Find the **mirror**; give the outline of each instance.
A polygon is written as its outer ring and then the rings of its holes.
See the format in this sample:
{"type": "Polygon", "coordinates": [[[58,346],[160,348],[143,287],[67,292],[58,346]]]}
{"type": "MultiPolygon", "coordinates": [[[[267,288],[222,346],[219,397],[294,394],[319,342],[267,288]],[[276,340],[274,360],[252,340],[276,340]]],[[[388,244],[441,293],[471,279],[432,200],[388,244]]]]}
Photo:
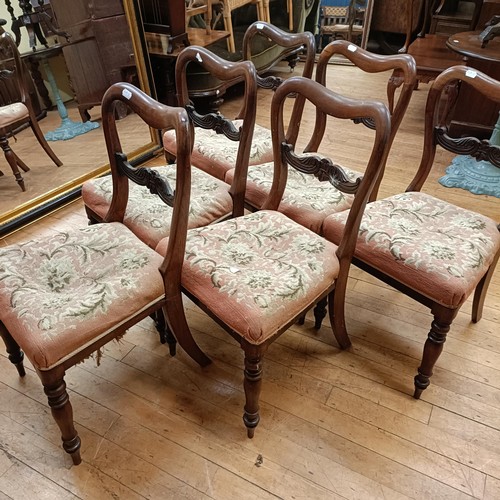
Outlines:
{"type": "MultiPolygon", "coordinates": [[[[0,230],[0,234],[4,234],[71,198],[77,195],[83,181],[106,172],[109,168],[102,130],[99,103],[105,90],[115,81],[129,81],[150,94],[148,73],[143,52],[143,43],[137,27],[143,25],[138,20],[139,14],[133,0],[72,0],[70,10],[66,0],[27,1],[23,2],[0,0],[0,17],[8,21],[2,28],[15,36],[11,21],[24,16],[23,5],[31,12],[48,12],[57,23],[55,28],[42,22],[43,37],[48,41],[49,49],[37,40],[36,49],[31,51],[29,29],[21,25],[21,41],[19,49],[26,67],[35,82],[30,92],[36,98],[38,122],[44,134],[54,133],[57,140],[47,142],[64,165],[57,167],[40,146],[30,127],[15,133],[8,143],[14,152],[30,169],[26,172],[21,172],[26,188],[24,193],[16,181],[9,165],[0,151],[0,230]],[[74,135],[69,139],[56,134],[68,125],[68,121],[89,126],[89,130],[74,135]],[[65,31],[69,38],[56,33],[57,27],[65,31]],[[68,116],[64,118],[65,109],[68,116]]],[[[159,145],[159,138],[136,115],[120,108],[118,124],[124,150],[132,162],[137,163],[151,156],[159,145]]]]}

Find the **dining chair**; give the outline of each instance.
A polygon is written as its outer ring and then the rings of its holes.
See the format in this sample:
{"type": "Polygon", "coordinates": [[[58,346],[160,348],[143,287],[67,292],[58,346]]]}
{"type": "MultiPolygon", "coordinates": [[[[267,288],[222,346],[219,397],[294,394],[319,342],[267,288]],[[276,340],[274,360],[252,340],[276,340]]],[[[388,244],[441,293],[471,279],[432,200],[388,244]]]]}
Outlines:
{"type": "MultiPolygon", "coordinates": [[[[187,231],[187,237],[181,281],[182,291],[231,335],[244,350],[244,390],[246,399],[243,418],[248,437],[252,437],[259,420],[259,399],[262,382],[262,365],[263,357],[270,344],[275,340],[308,309],[324,296],[330,296],[330,312],[333,328],[345,328],[343,311],[346,282],[357,231],[363,210],[383,164],[390,131],[390,117],[387,108],[382,102],[350,99],[334,93],[318,83],[303,77],[293,77],[280,84],[273,97],[271,107],[271,125],[275,160],[273,185],[261,211],[248,214],[208,226],[187,231]],[[342,120],[364,116],[372,118],[375,128],[373,147],[364,178],[351,183],[340,167],[327,159],[311,156],[302,157],[294,153],[294,146],[287,141],[284,129],[284,104],[290,93],[303,97],[330,115],[342,120]],[[288,172],[287,164],[334,185],[339,189],[357,193],[342,240],[337,246],[278,212],[277,208],[285,186],[288,172]]],[[[188,344],[193,341],[182,307],[177,296],[171,302],[167,296],[166,313],[174,333],[179,342],[185,337],[188,344]]],[[[171,243],[170,239],[163,239],[156,250],[163,255],[171,243]]]]}
{"type": "Polygon", "coordinates": [[[22,191],[26,191],[24,180],[19,169],[25,172],[29,171],[29,167],[21,160],[11,148],[8,139],[13,129],[28,122],[37,140],[47,154],[58,167],[63,164],[47,143],[38,123],[26,85],[24,67],[18,50],[13,39],[8,33],[4,32],[0,36],[0,93],[5,104],[0,107],[0,146],[10,167],[22,191]]]}
{"type": "MultiPolygon", "coordinates": [[[[195,136],[202,128],[194,128],[194,124],[204,127],[211,127],[220,133],[238,139],[235,163],[238,168],[238,174],[233,183],[229,185],[199,169],[193,169],[191,200],[189,211],[189,227],[198,227],[212,223],[228,217],[242,214],[244,207],[244,196],[246,172],[256,113],[256,70],[250,61],[229,62],[201,47],[191,46],[184,49],[178,56],[176,66],[176,83],[179,94],[180,105],[188,110],[189,120],[195,136]],[[191,106],[187,92],[187,66],[194,63],[200,65],[220,80],[241,79],[244,83],[243,106],[243,116],[238,129],[220,114],[200,114],[191,106]]],[[[123,221],[138,237],[153,249],[161,239],[169,235],[171,228],[171,207],[149,191],[147,186],[130,185],[128,206],[123,221]]],[[[110,175],[84,182],[82,189],[82,196],[89,219],[93,222],[105,221],[115,190],[114,182],[110,175]]],[[[158,174],[170,182],[175,182],[176,170],[175,164],[153,168],[158,174]]],[[[170,139],[177,145],[176,131],[171,130],[164,133],[164,148],[170,139]]]]}
{"type": "MultiPolygon", "coordinates": [[[[197,129],[192,155],[192,164],[220,180],[226,180],[226,173],[230,170],[235,168],[239,146],[238,136],[222,134],[213,129],[197,129]]],[[[310,32],[294,33],[289,33],[268,23],[262,22],[255,22],[248,27],[244,36],[242,52],[244,59],[251,61],[252,55],[252,46],[257,37],[267,38],[287,52],[291,52],[303,47],[302,52],[305,58],[302,75],[308,78],[312,77],[314,67],[315,49],[314,37],[310,32]]],[[[254,130],[249,157],[249,165],[271,162],[273,158],[271,133],[268,128],[256,124],[254,130]]],[[[304,100],[300,98],[294,101],[292,127],[290,131],[290,140],[293,144],[296,139],[296,132],[304,105],[304,100]]],[[[266,77],[258,77],[257,83],[260,88],[275,89],[283,80],[278,77],[271,75],[266,77]]],[[[164,146],[172,158],[175,158],[176,148],[174,137],[167,132],[164,136],[164,146]]],[[[240,128],[242,115],[245,111],[244,104],[232,122],[235,129],[240,128]]],[[[190,101],[187,93],[179,95],[180,105],[184,105],[190,101]]]]}
{"type": "MultiPolygon", "coordinates": [[[[435,364],[441,353],[453,320],[468,297],[473,293],[472,322],[480,321],[487,290],[500,254],[500,237],[498,221],[420,191],[431,172],[438,145],[456,154],[468,154],[477,159],[485,159],[500,168],[500,147],[473,137],[454,138],[449,135],[446,117],[441,111],[440,102],[449,86],[459,81],[472,87],[493,101],[500,102],[500,83],[480,72],[464,66],[455,66],[446,70],[438,76],[431,86],[426,103],[424,141],[421,161],[417,172],[405,192],[369,203],[362,218],[353,261],[357,266],[429,308],[433,317],[430,330],[425,343],[421,362],[414,380],[414,397],[418,399],[429,384],[435,364]]],[[[323,229],[325,238],[339,244],[350,216],[346,211],[329,216],[324,222],[323,229]]],[[[343,349],[352,345],[346,331],[335,330],[336,339],[343,349]]]]}
{"type": "MultiPolygon", "coordinates": [[[[82,228],[72,228],[25,242],[0,248],[0,335],[5,343],[9,359],[22,377],[27,374],[22,361],[25,353],[41,380],[53,416],[60,430],[64,448],[76,466],[81,462],[80,439],[74,425],[72,408],[64,379],[66,370],[88,357],[111,340],[119,338],[133,325],[166,305],[166,296],[180,295],[180,276],[183,264],[177,253],[184,251],[190,191],[190,162],[191,130],[185,109],[163,106],[130,84],[117,83],[107,91],[102,102],[102,119],[115,191],[111,207],[106,217],[106,224],[97,224],[82,228]],[[178,144],[177,171],[174,201],[173,188],[152,170],[132,168],[122,153],[115,121],[115,106],[118,102],[126,104],[152,127],[159,128],[173,127],[176,131],[178,144]],[[138,239],[123,223],[127,200],[129,179],[145,184],[173,206],[172,216],[176,221],[176,230],[171,233],[170,246],[163,257],[138,239]]],[[[185,346],[188,353],[203,366],[210,361],[193,343],[185,346]]]]}
{"type": "MultiPolygon", "coordinates": [[[[402,87],[397,99],[390,99],[395,94],[388,91],[388,105],[391,112],[391,134],[388,147],[391,146],[405,112],[408,106],[414,87],[416,75],[415,63],[411,56],[401,54],[385,56],[373,54],[347,41],[339,40],[331,43],[324,48],[318,59],[316,73],[316,81],[327,86],[327,68],[332,57],[342,55],[350,61],[362,71],[368,73],[377,73],[391,70],[401,75],[402,87]]],[[[339,212],[349,208],[353,202],[355,195],[334,189],[317,179],[290,168],[285,191],[278,210],[294,220],[321,235],[323,221],[329,214],[339,212]]],[[[267,196],[273,180],[273,162],[249,166],[247,178],[247,187],[245,197],[247,207],[252,210],[259,210],[267,196]]],[[[315,125],[310,135],[310,139],[304,151],[308,153],[317,153],[325,134],[327,118],[320,108],[317,108],[315,125]]],[[[351,180],[361,177],[363,173],[346,167],[342,167],[351,180]]],[[[355,121],[370,127],[370,120],[363,117],[356,117],[355,121]]],[[[234,171],[229,170],[226,175],[226,182],[232,182],[234,171]]],[[[370,197],[376,197],[380,179],[370,197]]],[[[389,76],[388,90],[393,84],[393,76],[389,76]]],[[[296,117],[292,117],[289,127],[293,127],[296,117]]],[[[292,135],[295,140],[297,135],[295,131],[292,135]]],[[[353,147],[353,157],[357,156],[353,147]]],[[[336,71],[332,71],[333,78],[336,71]]]]}

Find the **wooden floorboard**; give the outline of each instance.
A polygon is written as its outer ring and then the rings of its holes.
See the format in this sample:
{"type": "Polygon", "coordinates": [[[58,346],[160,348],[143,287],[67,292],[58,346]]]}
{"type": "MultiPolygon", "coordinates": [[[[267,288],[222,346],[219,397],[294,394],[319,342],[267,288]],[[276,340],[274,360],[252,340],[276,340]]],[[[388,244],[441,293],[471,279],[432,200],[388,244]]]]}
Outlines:
{"type": "MultiPolygon", "coordinates": [[[[93,358],[69,370],[66,377],[77,427],[82,439],[82,464],[75,468],[64,451],[38,377],[29,364],[27,376],[20,380],[3,350],[0,354],[0,500],[33,498],[132,499],[374,499],[475,499],[494,500],[500,499],[500,272],[494,274],[480,323],[470,323],[471,299],[465,303],[453,325],[429,387],[418,402],[412,398],[413,382],[431,320],[429,310],[358,269],[352,267],[345,314],[353,346],[344,352],[337,347],[327,318],[319,331],[314,330],[312,314],[308,314],[304,325],[295,325],[272,345],[265,357],[260,423],[252,440],[248,440],[241,417],[244,402],[242,349],[217,325],[186,299],[187,319],[200,346],[214,361],[209,367],[201,369],[179,349],[176,357],[169,356],[167,346],[160,344],[153,322],[149,318],[131,328],[121,341],[105,346],[99,367],[93,358]]],[[[380,194],[386,196],[404,190],[418,164],[423,125],[423,112],[428,85],[415,92],[391,152],[380,194]]],[[[325,152],[346,166],[361,169],[374,134],[362,126],[350,124],[340,129],[328,128],[325,152]]],[[[440,152],[425,189],[429,193],[500,220],[499,199],[440,186],[437,181],[453,156],[440,152]]],[[[81,199],[0,240],[0,247],[73,226],[84,226],[87,222],[81,199]]],[[[368,80],[346,65],[329,68],[329,86],[354,96],[385,96],[385,79],[371,74],[368,80]]],[[[259,92],[258,124],[267,125],[271,92],[259,92]]],[[[307,109],[302,123],[310,133],[314,116],[307,109]]],[[[225,103],[224,111],[229,117],[236,109],[236,100],[225,103]]],[[[308,139],[302,134],[299,143],[304,145],[308,139]]]]}

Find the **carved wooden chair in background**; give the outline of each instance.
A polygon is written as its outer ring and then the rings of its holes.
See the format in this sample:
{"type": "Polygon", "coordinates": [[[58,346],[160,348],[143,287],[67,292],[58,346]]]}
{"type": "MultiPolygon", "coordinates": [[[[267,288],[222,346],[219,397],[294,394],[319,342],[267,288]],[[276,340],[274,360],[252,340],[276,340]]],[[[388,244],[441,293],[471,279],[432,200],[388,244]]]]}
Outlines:
{"type": "MultiPolygon", "coordinates": [[[[353,193],[344,193],[316,179],[290,167],[285,191],[278,210],[294,220],[321,235],[323,221],[329,214],[342,211],[350,207],[354,198],[353,193]]],[[[322,52],[317,65],[316,80],[326,87],[326,73],[329,60],[335,55],[342,54],[362,70],[371,73],[393,70],[403,75],[402,80],[404,84],[396,102],[389,100],[389,108],[392,112],[390,145],[393,140],[409,103],[415,83],[415,65],[412,57],[407,55],[380,56],[364,50],[349,42],[339,40],[330,43],[322,52]]],[[[260,209],[269,192],[273,179],[273,163],[270,162],[249,166],[245,199],[248,207],[253,210],[260,209]]],[[[326,129],[326,115],[317,107],[315,128],[309,136],[310,140],[305,150],[307,153],[318,152],[326,129]]],[[[361,177],[362,173],[343,167],[351,180],[361,177]]],[[[226,181],[231,182],[235,172],[231,170],[226,173],[226,181]]],[[[296,130],[290,128],[291,135],[295,141],[298,134],[296,130]]],[[[371,126],[369,120],[363,119],[366,125],[371,126]]],[[[379,182],[378,183],[372,197],[376,196],[379,182]]],[[[356,121],[362,121],[363,117],[356,117],[356,121]]],[[[295,124],[291,120],[290,127],[295,124]]]]}
{"type": "MultiPolygon", "coordinates": [[[[422,360],[416,376],[414,397],[419,398],[423,390],[428,387],[435,363],[441,353],[452,322],[469,296],[474,292],[472,321],[479,321],[488,287],[500,253],[500,235],[498,221],[420,192],[432,168],[437,145],[458,154],[468,154],[480,159],[486,159],[500,168],[500,147],[473,137],[455,139],[449,136],[445,119],[439,111],[439,101],[448,85],[458,80],[465,82],[492,100],[500,103],[500,82],[464,66],[455,66],[444,71],[432,84],[426,105],[424,147],[419,169],[405,192],[367,204],[361,224],[353,262],[362,269],[430,308],[433,318],[430,331],[424,347],[422,360]]],[[[339,243],[348,219],[348,212],[328,216],[324,223],[324,236],[332,242],[339,243]]],[[[335,329],[336,340],[343,349],[352,344],[346,333],[335,329]]]]}
{"type": "MultiPolygon", "coordinates": [[[[182,273],[182,287],[185,294],[218,322],[225,330],[239,342],[245,354],[244,369],[244,387],[246,398],[243,419],[251,438],[259,421],[259,398],[262,380],[262,359],[269,345],[275,340],[308,309],[324,296],[330,295],[330,310],[334,327],[343,328],[344,292],[357,231],[363,210],[383,164],[390,132],[390,116],[386,107],[382,102],[344,98],[330,91],[318,83],[304,77],[292,77],[281,84],[273,97],[271,111],[275,165],[275,177],[269,196],[260,211],[187,232],[186,255],[182,273]],[[372,118],[376,130],[373,147],[364,178],[354,183],[348,180],[341,168],[324,158],[297,156],[285,137],[283,112],[286,99],[290,93],[302,96],[328,114],[341,119],[351,119],[361,116],[372,118]],[[277,211],[286,182],[288,163],[303,172],[316,175],[324,181],[329,181],[339,189],[357,192],[342,241],[338,247],[277,211]]],[[[167,299],[167,312],[172,329],[179,342],[183,337],[193,342],[182,306],[177,297],[171,302],[167,299]]],[[[164,240],[156,247],[160,254],[164,252],[171,240],[164,240]]]]}
{"type": "MultiPolygon", "coordinates": [[[[180,293],[180,278],[186,233],[190,190],[190,128],[186,110],[160,105],[130,84],[116,84],[107,91],[102,101],[102,117],[115,189],[112,205],[107,217],[108,224],[97,224],[80,229],[73,229],[0,249],[0,334],[5,343],[9,357],[21,376],[25,376],[22,350],[27,355],[41,380],[54,418],[61,431],[64,450],[70,454],[75,465],[81,462],[79,437],[73,422],[72,409],[64,380],[66,370],[90,355],[111,340],[120,336],[131,326],[165,305],[166,289],[170,296],[180,293]],[[171,203],[174,190],[152,171],[133,168],[124,160],[115,124],[114,108],[117,101],[126,103],[151,126],[159,129],[170,127],[176,129],[178,145],[176,192],[172,215],[176,220],[176,229],[171,235],[171,243],[165,259],[138,239],[122,222],[126,209],[129,178],[149,184],[171,203]]],[[[185,346],[192,357],[202,365],[209,361],[193,342],[185,346]]]]}
{"type": "Polygon", "coordinates": [[[18,50],[14,41],[8,33],[1,33],[0,38],[0,92],[3,102],[9,103],[0,107],[0,146],[3,150],[6,160],[11,168],[16,180],[23,191],[26,190],[23,178],[19,170],[29,171],[29,167],[13,152],[9,144],[8,138],[14,128],[20,126],[24,123],[29,123],[37,140],[47,154],[58,167],[63,164],[49,146],[40,128],[30,100],[29,93],[26,87],[24,71],[18,50]]]}
{"type": "MultiPolygon", "coordinates": [[[[210,127],[237,140],[237,149],[235,153],[235,163],[238,167],[238,175],[233,184],[229,185],[199,169],[193,169],[189,227],[200,227],[233,215],[242,215],[246,174],[256,112],[256,72],[253,64],[248,61],[233,63],[219,57],[206,49],[192,46],[186,48],[179,54],[176,65],[176,81],[181,105],[187,108],[191,126],[195,124],[205,127],[210,127]],[[220,80],[241,79],[245,86],[242,102],[243,113],[239,131],[221,115],[212,113],[205,115],[198,114],[190,104],[187,88],[187,66],[193,63],[200,65],[220,80]]],[[[123,222],[142,240],[154,248],[161,239],[169,235],[172,208],[152,193],[145,186],[131,185],[129,195],[129,200],[123,222]]],[[[82,196],[89,219],[93,222],[107,220],[106,215],[110,207],[115,186],[111,177],[107,176],[85,182],[82,189],[82,196]]],[[[175,164],[153,168],[156,172],[170,182],[175,182],[176,171],[175,164]]],[[[171,130],[164,133],[164,147],[168,149],[170,141],[177,145],[175,131],[171,130]]],[[[202,129],[195,128],[195,135],[202,129]]]]}
{"type": "MultiPolygon", "coordinates": [[[[239,148],[238,135],[227,135],[213,128],[202,129],[198,128],[195,134],[195,140],[192,155],[192,164],[217,178],[226,181],[226,173],[237,166],[236,161],[239,148]]],[[[251,60],[252,52],[252,43],[256,37],[264,37],[268,38],[281,47],[291,50],[300,47],[304,47],[303,53],[305,57],[302,76],[311,78],[313,73],[315,53],[315,44],[313,35],[307,32],[299,33],[288,33],[270,24],[261,22],[255,22],[246,30],[243,42],[243,55],[246,60],[251,60]]],[[[249,166],[272,161],[273,157],[271,133],[269,129],[263,126],[255,125],[249,157],[249,166]]],[[[292,112],[294,116],[288,139],[293,145],[297,137],[297,129],[302,113],[305,101],[300,97],[295,100],[292,112]]],[[[272,89],[279,85],[282,79],[272,76],[265,78],[258,77],[258,87],[272,89]]],[[[175,157],[176,147],[174,137],[167,132],[164,136],[164,146],[171,156],[175,157]]],[[[241,117],[246,108],[242,106],[240,113],[233,122],[234,128],[238,129],[242,124],[241,117]]],[[[182,105],[189,102],[188,94],[180,96],[182,105]]]]}

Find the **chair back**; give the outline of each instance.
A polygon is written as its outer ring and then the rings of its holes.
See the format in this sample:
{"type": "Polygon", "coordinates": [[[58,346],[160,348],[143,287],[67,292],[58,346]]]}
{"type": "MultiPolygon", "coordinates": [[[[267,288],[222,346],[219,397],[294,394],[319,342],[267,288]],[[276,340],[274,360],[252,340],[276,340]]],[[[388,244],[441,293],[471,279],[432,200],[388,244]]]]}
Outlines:
{"type": "MultiPolygon", "coordinates": [[[[316,75],[316,81],[325,86],[327,85],[327,70],[330,59],[335,55],[342,55],[361,70],[367,73],[377,73],[392,70],[392,75],[389,79],[387,87],[388,107],[391,114],[391,132],[388,147],[390,148],[409,104],[416,82],[416,64],[414,58],[409,54],[381,55],[374,54],[357,46],[350,42],[343,40],[336,40],[327,45],[321,53],[317,64],[316,75]],[[402,84],[402,88],[395,103],[395,86],[402,84]]],[[[317,151],[326,129],[327,118],[321,109],[317,109],[315,127],[310,141],[304,151],[317,151]]],[[[372,193],[371,199],[375,199],[381,182],[385,166],[384,165],[376,185],[372,193]]],[[[374,124],[366,117],[358,117],[353,121],[362,123],[372,129],[374,124]]]]}
{"type": "Polygon", "coordinates": [[[26,89],[24,81],[24,67],[18,50],[13,39],[9,33],[4,32],[0,34],[0,104],[6,105],[18,102],[29,103],[29,95],[26,89]]]}
{"type": "Polygon", "coordinates": [[[129,181],[148,187],[151,193],[156,194],[166,203],[173,207],[172,219],[168,249],[161,270],[167,292],[179,293],[181,273],[187,232],[191,184],[191,128],[187,112],[184,108],[167,106],[159,103],[131,84],[120,82],[111,86],[104,95],[101,108],[103,129],[110,165],[113,184],[112,202],[103,222],[123,222],[128,199],[129,181]],[[176,177],[175,191],[157,172],[146,167],[133,167],[123,153],[118,134],[115,109],[118,102],[124,103],[151,127],[158,130],[171,129],[175,130],[177,146],[176,177]]]}
{"type": "Polygon", "coordinates": [[[439,106],[442,102],[444,93],[449,91],[450,86],[465,83],[471,86],[478,92],[492,101],[500,103],[500,82],[477,70],[464,66],[453,66],[442,72],[432,84],[428,95],[425,112],[425,121],[423,155],[417,172],[406,191],[420,191],[428,176],[434,161],[437,145],[458,155],[468,155],[478,160],[485,160],[500,168],[500,137],[497,144],[485,140],[481,140],[474,136],[454,138],[449,135],[449,117],[452,106],[439,106]]]}
{"type": "Polygon", "coordinates": [[[271,120],[273,140],[273,149],[275,161],[273,181],[269,195],[262,208],[277,210],[286,186],[288,165],[304,173],[313,175],[321,181],[327,181],[340,191],[356,195],[346,223],[344,234],[337,252],[342,267],[343,262],[347,270],[352,258],[362,214],[382,168],[387,154],[390,135],[390,115],[386,105],[379,101],[359,100],[345,97],[333,92],[317,82],[301,77],[292,77],[284,82],[276,91],[271,104],[271,120]],[[329,116],[341,119],[353,119],[360,116],[369,117],[373,122],[375,129],[375,136],[371,153],[363,178],[354,182],[350,181],[340,166],[334,164],[331,160],[310,155],[302,156],[296,155],[292,144],[287,143],[284,131],[284,102],[290,93],[301,95],[314,106],[329,116]]]}
{"type": "MultiPolygon", "coordinates": [[[[233,216],[244,215],[244,199],[249,159],[256,116],[257,73],[253,63],[249,61],[230,62],[201,47],[191,46],[185,48],[178,56],[175,74],[178,104],[186,109],[192,124],[205,129],[212,129],[239,143],[236,161],[234,178],[229,192],[233,199],[233,216]],[[232,121],[226,118],[221,113],[211,113],[201,114],[196,111],[189,98],[187,82],[187,68],[190,63],[195,63],[201,66],[218,80],[225,81],[236,80],[244,82],[244,90],[241,111],[242,125],[238,131],[232,121]]],[[[194,142],[194,133],[192,138],[194,142]]]]}
{"type": "MultiPolygon", "coordinates": [[[[316,49],[314,36],[311,32],[289,33],[269,23],[257,21],[250,25],[244,34],[242,54],[246,60],[251,60],[252,56],[252,42],[257,35],[267,38],[277,45],[284,49],[283,56],[284,59],[289,54],[304,54],[302,77],[312,78],[316,49]]],[[[294,118],[290,120],[290,126],[287,132],[287,140],[294,145],[298,136],[299,123],[301,118],[305,102],[305,99],[301,96],[297,96],[292,111],[292,116],[294,118]]],[[[269,76],[263,78],[259,76],[257,80],[259,87],[275,89],[282,83],[283,79],[279,77],[269,76]]]]}

